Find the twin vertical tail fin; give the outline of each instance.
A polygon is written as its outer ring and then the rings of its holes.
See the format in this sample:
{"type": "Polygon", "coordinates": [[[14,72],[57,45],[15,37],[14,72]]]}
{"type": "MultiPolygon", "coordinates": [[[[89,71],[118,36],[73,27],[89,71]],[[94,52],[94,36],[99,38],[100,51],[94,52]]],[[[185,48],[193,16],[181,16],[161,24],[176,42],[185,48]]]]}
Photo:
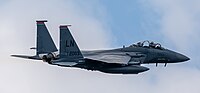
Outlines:
{"type": "MultiPolygon", "coordinates": [[[[66,25],[64,26],[60,26],[60,50],[59,52],[60,60],[57,61],[59,61],[66,60],[63,62],[67,63],[71,61],[78,60],[83,58],[83,56],[71,33],[70,32],[68,26],[70,25],[66,25]]],[[[46,20],[42,20],[44,21],[36,21],[37,25],[37,39],[36,48],[30,48],[32,49],[36,49],[36,55],[34,56],[15,55],[11,55],[11,56],[23,58],[32,59],[40,59],[38,55],[41,54],[54,52],[58,51],[54,43],[52,38],[51,37],[45,24],[46,20]]]]}
{"type": "Polygon", "coordinates": [[[30,49],[36,49],[36,54],[35,56],[21,55],[12,55],[10,56],[16,57],[30,59],[42,60],[41,59],[39,56],[39,54],[54,52],[58,51],[51,37],[45,24],[45,22],[48,22],[45,20],[41,21],[36,21],[37,25],[37,37],[36,48],[34,47],[30,49]]]}
{"type": "Polygon", "coordinates": [[[68,26],[70,25],[66,25],[64,26],[60,26],[60,58],[65,58],[70,60],[74,59],[78,59],[83,58],[82,54],[71,33],[70,32],[68,26]]]}
{"type": "Polygon", "coordinates": [[[51,37],[45,24],[46,21],[47,23],[47,20],[43,20],[41,21],[36,21],[37,25],[37,41],[36,46],[37,44],[36,51],[36,55],[42,54],[45,53],[55,52],[58,51],[54,43],[52,38],[51,37]]]}

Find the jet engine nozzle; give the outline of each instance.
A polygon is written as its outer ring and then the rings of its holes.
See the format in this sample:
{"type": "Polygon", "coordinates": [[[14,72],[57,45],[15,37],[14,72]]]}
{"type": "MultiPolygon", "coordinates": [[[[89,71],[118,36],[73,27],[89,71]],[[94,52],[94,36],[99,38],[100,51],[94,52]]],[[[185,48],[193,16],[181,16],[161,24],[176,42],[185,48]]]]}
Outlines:
{"type": "Polygon", "coordinates": [[[43,55],[42,58],[43,62],[49,62],[47,63],[51,64],[51,61],[56,58],[56,55],[53,53],[48,53],[47,55],[43,55]]]}

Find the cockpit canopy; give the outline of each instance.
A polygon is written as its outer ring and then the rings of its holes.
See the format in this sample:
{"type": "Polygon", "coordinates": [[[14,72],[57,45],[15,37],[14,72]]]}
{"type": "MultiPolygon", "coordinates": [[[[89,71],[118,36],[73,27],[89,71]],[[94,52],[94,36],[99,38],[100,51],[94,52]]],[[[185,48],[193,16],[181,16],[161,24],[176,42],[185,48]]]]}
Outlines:
{"type": "Polygon", "coordinates": [[[151,42],[147,40],[146,41],[140,42],[139,42],[135,44],[130,45],[129,47],[144,47],[149,48],[160,49],[164,49],[161,45],[161,44],[153,42],[154,41],[151,42]]]}

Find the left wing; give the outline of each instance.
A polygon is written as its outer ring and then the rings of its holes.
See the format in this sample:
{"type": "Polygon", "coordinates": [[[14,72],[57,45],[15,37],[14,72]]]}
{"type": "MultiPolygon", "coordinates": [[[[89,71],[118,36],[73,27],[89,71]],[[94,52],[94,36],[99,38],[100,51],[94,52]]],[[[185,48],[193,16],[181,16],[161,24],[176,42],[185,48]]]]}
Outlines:
{"type": "Polygon", "coordinates": [[[99,54],[97,55],[96,55],[85,57],[87,59],[96,60],[97,61],[101,61],[106,63],[110,63],[123,64],[128,64],[129,60],[130,62],[131,57],[127,55],[123,55],[109,54],[99,54]]]}
{"type": "Polygon", "coordinates": [[[134,63],[135,63],[139,64],[143,62],[146,57],[146,55],[142,53],[138,52],[115,52],[111,51],[113,52],[108,51],[104,50],[106,51],[82,51],[83,54],[85,59],[89,59],[103,62],[108,63],[124,64],[128,64],[129,62],[134,63]]]}

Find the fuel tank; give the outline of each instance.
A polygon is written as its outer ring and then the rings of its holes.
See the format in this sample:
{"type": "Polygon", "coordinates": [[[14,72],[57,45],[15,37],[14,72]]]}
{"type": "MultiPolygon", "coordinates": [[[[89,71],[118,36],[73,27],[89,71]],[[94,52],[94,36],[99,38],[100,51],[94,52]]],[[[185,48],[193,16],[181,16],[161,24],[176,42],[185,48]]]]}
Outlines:
{"type": "Polygon", "coordinates": [[[106,73],[117,74],[136,74],[149,70],[149,68],[143,66],[137,65],[130,65],[128,66],[118,67],[106,68],[99,70],[106,73]]]}

